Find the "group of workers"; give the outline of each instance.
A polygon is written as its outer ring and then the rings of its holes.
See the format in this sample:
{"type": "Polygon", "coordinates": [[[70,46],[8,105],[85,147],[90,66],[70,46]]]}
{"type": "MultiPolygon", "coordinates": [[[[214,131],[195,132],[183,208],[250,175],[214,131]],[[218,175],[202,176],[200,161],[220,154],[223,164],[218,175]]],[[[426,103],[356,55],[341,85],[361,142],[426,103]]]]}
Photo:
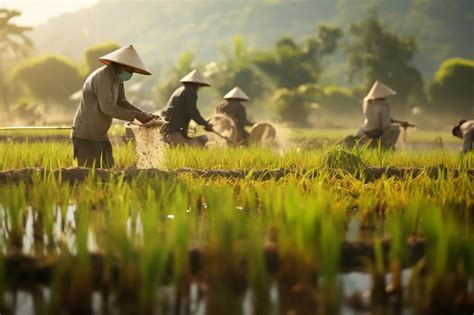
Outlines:
{"type": "MultiPolygon", "coordinates": [[[[161,130],[165,142],[173,146],[177,145],[202,146],[207,140],[206,136],[192,138],[188,136],[188,128],[191,120],[204,127],[205,131],[213,131],[213,126],[203,118],[197,107],[198,90],[203,87],[210,86],[209,80],[196,69],[181,79],[182,86],[175,90],[160,113],[152,113],[146,112],[128,102],[125,96],[123,82],[130,80],[134,72],[146,75],[151,74],[132,45],[130,45],[107,54],[98,60],[106,65],[91,73],[83,85],[81,101],[74,120],[71,136],[73,145],[74,157],[80,166],[108,168],[114,166],[113,150],[107,134],[114,118],[131,122],[135,119],[144,124],[154,119],[162,119],[164,124],[161,130]]],[[[224,100],[215,111],[226,114],[235,122],[237,133],[248,139],[245,127],[253,124],[247,120],[245,107],[241,103],[250,99],[240,88],[236,87],[224,96],[224,100]]]]}
{"type": "MultiPolygon", "coordinates": [[[[188,128],[191,120],[204,127],[205,131],[213,131],[213,125],[203,118],[197,107],[198,90],[203,87],[210,86],[209,80],[196,69],[181,79],[182,86],[176,89],[161,112],[157,114],[146,112],[128,102],[125,95],[123,82],[130,80],[134,73],[146,75],[151,74],[132,45],[128,45],[98,59],[105,65],[92,73],[86,80],[83,86],[80,104],[75,117],[71,135],[75,158],[80,166],[94,166],[104,168],[112,167],[114,163],[112,147],[107,134],[114,118],[131,122],[135,120],[145,124],[159,117],[165,121],[161,130],[164,140],[171,145],[183,144],[193,146],[201,146],[207,141],[206,136],[192,138],[188,136],[188,128]]],[[[364,99],[363,110],[366,117],[364,124],[354,136],[356,138],[368,137],[374,139],[395,143],[400,132],[399,126],[392,126],[392,123],[400,123],[403,127],[407,124],[390,118],[390,108],[385,100],[396,93],[381,82],[377,81],[364,99]]],[[[245,142],[249,137],[244,127],[254,125],[248,119],[242,102],[249,101],[249,97],[239,87],[235,87],[224,96],[224,100],[217,106],[215,112],[223,114],[232,119],[236,127],[237,138],[245,142]]],[[[474,138],[474,120],[460,122],[453,130],[453,135],[464,139],[463,148],[464,152],[471,151],[474,138]]]]}

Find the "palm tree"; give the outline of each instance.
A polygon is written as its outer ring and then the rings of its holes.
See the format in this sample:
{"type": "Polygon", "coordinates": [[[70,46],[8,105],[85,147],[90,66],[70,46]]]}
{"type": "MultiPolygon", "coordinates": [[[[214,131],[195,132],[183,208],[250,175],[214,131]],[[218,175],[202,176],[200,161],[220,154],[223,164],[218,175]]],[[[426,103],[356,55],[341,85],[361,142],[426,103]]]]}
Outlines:
{"type": "Polygon", "coordinates": [[[9,112],[8,99],[8,87],[5,82],[5,75],[4,62],[7,56],[17,58],[26,56],[33,46],[33,42],[31,40],[26,34],[26,32],[31,31],[32,27],[20,26],[11,22],[12,19],[21,15],[20,11],[0,8],[0,93],[3,97],[3,102],[6,112],[9,112]]]}

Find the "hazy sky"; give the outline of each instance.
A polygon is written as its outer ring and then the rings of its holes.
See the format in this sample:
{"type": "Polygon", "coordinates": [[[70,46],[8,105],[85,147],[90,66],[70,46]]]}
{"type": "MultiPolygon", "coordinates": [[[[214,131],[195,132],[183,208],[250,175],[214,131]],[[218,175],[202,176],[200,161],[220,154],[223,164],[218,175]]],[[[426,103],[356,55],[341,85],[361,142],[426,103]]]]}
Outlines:
{"type": "Polygon", "coordinates": [[[59,15],[63,13],[77,10],[83,7],[89,6],[98,0],[0,0],[0,8],[4,7],[17,9],[22,12],[22,16],[14,20],[16,23],[25,25],[34,26],[45,22],[50,18],[59,15]]]}

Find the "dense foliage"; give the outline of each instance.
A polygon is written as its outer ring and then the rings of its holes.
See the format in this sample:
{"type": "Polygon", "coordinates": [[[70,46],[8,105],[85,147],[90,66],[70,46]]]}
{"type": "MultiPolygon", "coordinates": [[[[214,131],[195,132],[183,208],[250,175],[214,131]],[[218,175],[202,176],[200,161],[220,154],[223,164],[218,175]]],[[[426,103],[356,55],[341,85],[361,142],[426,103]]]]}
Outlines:
{"type": "Polygon", "coordinates": [[[442,63],[436,73],[430,88],[430,94],[434,107],[442,112],[447,112],[454,110],[467,118],[474,115],[474,60],[470,60],[458,58],[452,58],[442,63]]]}
{"type": "Polygon", "coordinates": [[[108,41],[91,46],[86,49],[84,53],[85,61],[86,65],[85,66],[85,74],[89,74],[95,70],[104,65],[97,59],[121,47],[117,42],[108,41]]]}
{"type": "Polygon", "coordinates": [[[13,71],[13,79],[19,81],[28,89],[31,94],[43,102],[47,106],[52,102],[63,104],[68,101],[70,95],[80,89],[82,84],[82,78],[78,66],[63,57],[50,55],[30,58],[19,65],[13,71]]]}
{"type": "Polygon", "coordinates": [[[404,37],[393,33],[384,27],[376,16],[369,16],[369,17],[351,26],[350,31],[352,38],[351,44],[346,49],[349,60],[349,75],[350,79],[362,79],[364,90],[368,91],[373,83],[377,80],[379,80],[387,84],[397,92],[396,101],[404,106],[408,106],[412,104],[424,103],[425,100],[423,83],[420,72],[411,64],[416,50],[416,43],[414,37],[404,37]],[[361,73],[363,76],[356,76],[361,73]]]}
{"type": "Polygon", "coordinates": [[[0,8],[0,89],[1,101],[3,104],[5,112],[9,112],[10,95],[13,91],[13,87],[6,83],[6,73],[7,61],[17,60],[30,54],[33,44],[33,43],[27,34],[31,31],[31,27],[17,25],[11,21],[22,14],[19,11],[0,8]]]}

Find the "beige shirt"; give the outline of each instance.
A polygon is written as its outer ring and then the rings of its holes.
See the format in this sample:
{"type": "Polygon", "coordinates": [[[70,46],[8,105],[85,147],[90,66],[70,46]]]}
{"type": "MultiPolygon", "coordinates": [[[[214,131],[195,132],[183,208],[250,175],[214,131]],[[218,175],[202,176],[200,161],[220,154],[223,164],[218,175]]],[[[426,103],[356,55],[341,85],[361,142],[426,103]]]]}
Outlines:
{"type": "Polygon", "coordinates": [[[96,141],[103,141],[108,139],[107,133],[112,123],[113,118],[129,121],[133,121],[137,111],[142,111],[128,102],[125,96],[123,82],[119,80],[111,64],[100,68],[93,72],[86,80],[83,87],[81,101],[75,117],[71,137],[81,139],[96,141]]]}
{"type": "Polygon", "coordinates": [[[462,150],[465,154],[471,151],[474,140],[474,120],[468,120],[461,125],[460,128],[463,138],[462,150]]]}
{"type": "Polygon", "coordinates": [[[389,129],[391,125],[391,120],[390,109],[385,101],[377,100],[372,101],[364,101],[363,106],[363,111],[366,118],[364,122],[363,128],[367,131],[373,131],[371,130],[381,129],[385,131],[389,129]]]}

